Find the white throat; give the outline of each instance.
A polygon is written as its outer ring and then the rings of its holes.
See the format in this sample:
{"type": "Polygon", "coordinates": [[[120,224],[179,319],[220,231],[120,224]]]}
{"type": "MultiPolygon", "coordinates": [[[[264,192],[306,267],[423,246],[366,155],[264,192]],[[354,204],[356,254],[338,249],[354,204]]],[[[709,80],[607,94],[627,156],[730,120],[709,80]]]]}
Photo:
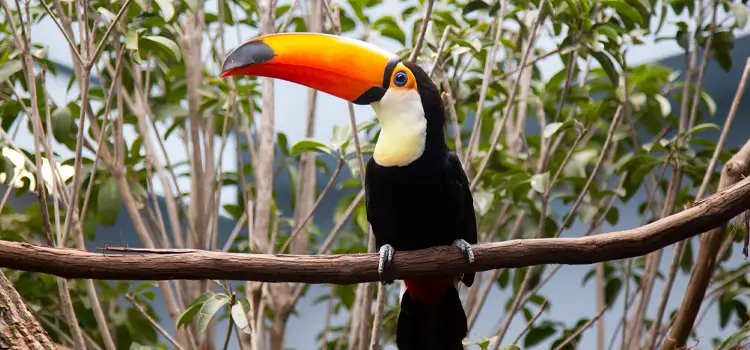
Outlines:
{"type": "Polygon", "coordinates": [[[388,89],[381,100],[371,104],[381,125],[381,131],[374,151],[373,158],[377,164],[388,167],[397,166],[406,166],[420,157],[423,153],[425,148],[427,124],[419,93],[415,90],[388,89]]]}

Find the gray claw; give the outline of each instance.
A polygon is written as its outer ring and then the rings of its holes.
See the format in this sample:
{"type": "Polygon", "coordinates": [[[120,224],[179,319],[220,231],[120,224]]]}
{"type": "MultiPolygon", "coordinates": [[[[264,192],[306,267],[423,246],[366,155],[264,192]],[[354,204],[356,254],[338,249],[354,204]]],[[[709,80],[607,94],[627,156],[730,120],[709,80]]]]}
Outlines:
{"type": "Polygon", "coordinates": [[[378,272],[381,278],[381,283],[386,284],[386,280],[383,279],[383,274],[385,269],[392,264],[393,258],[395,251],[391,245],[385,244],[380,248],[379,253],[379,257],[380,255],[379,261],[378,272]]]}
{"type": "Polygon", "coordinates": [[[456,239],[453,243],[452,245],[460,250],[468,259],[469,263],[473,263],[474,261],[474,255],[470,244],[469,243],[462,239],[456,239]]]}

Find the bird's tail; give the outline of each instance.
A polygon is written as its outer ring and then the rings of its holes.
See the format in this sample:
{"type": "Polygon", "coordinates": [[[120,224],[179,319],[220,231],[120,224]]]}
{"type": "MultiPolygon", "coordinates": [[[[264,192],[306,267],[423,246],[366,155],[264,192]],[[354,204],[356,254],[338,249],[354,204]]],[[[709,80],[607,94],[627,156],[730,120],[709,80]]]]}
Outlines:
{"type": "Polygon", "coordinates": [[[468,332],[467,319],[456,287],[452,279],[432,278],[428,280],[405,281],[407,289],[404,293],[401,302],[401,309],[397,325],[397,345],[399,350],[464,350],[462,342],[468,332]]]}

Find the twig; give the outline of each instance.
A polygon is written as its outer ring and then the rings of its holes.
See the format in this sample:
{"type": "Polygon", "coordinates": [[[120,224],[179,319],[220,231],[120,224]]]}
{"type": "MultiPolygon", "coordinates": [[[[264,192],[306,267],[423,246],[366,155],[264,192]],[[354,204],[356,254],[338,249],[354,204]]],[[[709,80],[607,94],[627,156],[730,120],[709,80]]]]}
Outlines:
{"type": "MultiPolygon", "coordinates": [[[[74,169],[81,169],[82,155],[82,148],[84,136],[86,108],[84,106],[88,104],[89,80],[90,71],[86,70],[82,70],[81,75],[81,103],[82,107],[80,112],[74,164],[74,169]]],[[[58,245],[64,244],[69,236],[74,212],[77,208],[79,194],[82,184],[80,171],[75,171],[73,175],[72,186],[72,191],[66,214],[63,228],[62,241],[58,242],[58,245]]]]}
{"type": "Polygon", "coordinates": [[[618,106],[610,126],[607,136],[600,152],[600,156],[586,183],[580,193],[578,198],[566,217],[565,218],[562,225],[560,225],[555,237],[559,237],[568,225],[577,211],[578,207],[583,200],[596,175],[604,160],[613,138],[617,127],[622,116],[623,109],[622,106],[618,106]]]}
{"type": "MultiPolygon", "coordinates": [[[[88,57],[84,69],[90,71],[91,67],[96,63],[96,60],[112,31],[119,21],[119,20],[129,7],[131,0],[126,0],[120,10],[116,15],[114,19],[107,29],[99,44],[96,48],[94,52],[88,57]]],[[[43,4],[43,0],[41,1],[43,4]]]]}
{"type": "Polygon", "coordinates": [[[562,349],[581,333],[589,327],[600,318],[607,309],[606,307],[599,311],[596,315],[583,325],[577,329],[574,333],[567,337],[562,343],[557,346],[554,350],[560,350],[562,349]]]}
{"type": "Polygon", "coordinates": [[[280,27],[278,31],[279,32],[285,32],[292,19],[294,18],[294,12],[298,5],[299,0],[293,0],[287,12],[288,14],[285,20],[280,27]]]}
{"type": "Polygon", "coordinates": [[[44,0],[38,1],[41,3],[60,31],[65,38],[69,45],[71,50],[73,53],[79,64],[84,65],[84,61],[81,56],[76,46],[69,36],[68,37],[67,31],[64,30],[61,25],[53,14],[51,10],[47,5],[44,0]]]}
{"type": "MultiPolygon", "coordinates": [[[[234,327],[233,316],[232,312],[229,312],[229,317],[228,321],[227,334],[224,342],[223,349],[224,350],[228,349],[229,342],[231,338],[232,330],[234,327]]],[[[229,303],[230,310],[234,305],[236,301],[236,296],[233,292],[229,303]]]]}
{"type": "Polygon", "coordinates": [[[578,49],[579,45],[571,45],[570,47],[564,48],[558,48],[545,53],[532,59],[525,64],[518,67],[514,69],[504,73],[500,75],[495,78],[496,81],[501,81],[514,74],[517,73],[523,69],[531,66],[542,60],[557,54],[564,53],[569,51],[578,49]]]}
{"type": "Polygon", "coordinates": [[[465,162],[462,146],[461,129],[458,120],[455,104],[452,93],[451,88],[444,70],[441,67],[441,84],[444,92],[444,96],[445,101],[443,105],[447,106],[453,128],[455,148],[455,152],[464,166],[465,169],[469,166],[465,162]]]}
{"type": "MultiPolygon", "coordinates": [[[[531,329],[534,323],[542,314],[545,310],[547,305],[548,300],[544,300],[538,311],[528,323],[521,333],[519,333],[517,337],[515,339],[512,344],[517,344],[523,336],[524,335],[531,329]]],[[[495,281],[490,281],[493,282],[495,281]]]]}
{"type": "Polygon", "coordinates": [[[303,229],[311,218],[318,208],[323,199],[335,182],[342,169],[344,162],[343,158],[339,158],[334,172],[328,182],[324,188],[318,196],[315,202],[309,212],[296,228],[291,234],[285,243],[279,251],[279,253],[284,253],[290,244],[303,229]]]}
{"type": "Polygon", "coordinates": [[[696,201],[701,200],[707,188],[722,149],[736,114],[742,96],[744,92],[747,81],[750,76],[750,58],[748,58],[740,80],[737,92],[732,103],[721,133],[717,142],[715,149],[695,198],[696,201]]]}
{"type": "Polygon", "coordinates": [[[377,296],[375,317],[373,322],[370,343],[370,350],[379,350],[380,335],[383,321],[383,313],[384,309],[385,299],[387,295],[387,285],[379,284],[378,289],[377,296]]]}
{"type": "Polygon", "coordinates": [[[652,322],[647,339],[648,349],[656,349],[657,335],[660,328],[662,318],[666,309],[666,306],[673,284],[685,247],[686,241],[680,241],[674,246],[674,250],[668,273],[666,282],[663,288],[662,293],[655,318],[652,322]]]}
{"type": "Polygon", "coordinates": [[[447,25],[444,30],[441,38],[438,44],[437,50],[435,54],[435,59],[431,68],[427,76],[432,76],[438,66],[442,68],[442,65],[440,63],[440,57],[444,49],[447,42],[447,38],[452,28],[452,25],[447,25]]]}
{"type": "MultiPolygon", "coordinates": [[[[173,344],[175,348],[180,350],[184,350],[184,348],[164,329],[161,325],[148,315],[148,314],[134,299],[131,295],[126,295],[126,297],[141,315],[145,318],[168,340],[173,344]]],[[[231,323],[230,326],[231,329],[231,323]]]]}
{"type": "Polygon", "coordinates": [[[83,204],[79,218],[85,218],[87,211],[94,184],[95,175],[97,171],[95,165],[99,163],[101,155],[100,151],[103,147],[105,138],[104,134],[106,130],[106,125],[107,117],[111,110],[111,106],[114,95],[115,97],[114,89],[117,85],[118,79],[122,70],[122,64],[124,57],[125,49],[123,45],[121,48],[117,58],[115,73],[105,106],[104,116],[98,137],[96,150],[90,177],[89,178],[89,185],[85,194],[83,204]]]}
{"type": "Polygon", "coordinates": [[[335,304],[334,301],[334,294],[336,286],[331,284],[331,293],[330,291],[328,302],[326,314],[324,322],[324,327],[321,336],[320,344],[320,348],[323,349],[327,348],[327,339],[330,328],[331,317],[333,313],[335,304]]]}
{"type": "Polygon", "coordinates": [[[228,252],[231,247],[239,234],[244,225],[247,221],[248,216],[247,211],[243,211],[243,212],[232,231],[230,235],[222,249],[223,252],[228,252]]]}
{"type": "MultiPolygon", "coordinates": [[[[473,153],[473,149],[478,143],[483,107],[486,97],[494,64],[495,55],[500,44],[500,40],[502,36],[503,22],[505,14],[509,1],[500,0],[500,7],[497,15],[495,19],[495,23],[497,27],[492,45],[486,59],[480,91],[479,99],[477,103],[477,110],[475,115],[471,134],[465,157],[464,170],[468,169],[473,153]]],[[[515,94],[512,92],[507,102],[508,106],[514,105],[512,99],[515,94]]],[[[529,45],[528,53],[533,46],[533,40],[529,45]]],[[[506,109],[506,116],[508,113],[509,109],[506,109]]],[[[534,35],[535,30],[533,30],[531,35],[534,35]]],[[[510,90],[515,91],[515,86],[510,90]]],[[[540,8],[540,17],[541,15],[541,6],[540,8]]]]}
{"type": "Polygon", "coordinates": [[[431,13],[433,8],[433,4],[434,0],[427,0],[425,12],[419,33],[413,50],[410,55],[408,60],[411,62],[415,62],[420,52],[430,19],[431,13]]]}
{"type": "MultiPolygon", "coordinates": [[[[688,125],[688,127],[692,127],[694,124],[698,108],[698,103],[700,100],[700,95],[702,91],[701,85],[713,44],[714,39],[717,26],[717,15],[720,2],[718,1],[713,1],[714,5],[713,6],[712,20],[710,26],[710,30],[708,38],[707,38],[701,63],[698,71],[698,75],[694,89],[695,91],[693,95],[692,103],[688,125]]],[[[695,51],[697,55],[697,47],[695,51]]]]}

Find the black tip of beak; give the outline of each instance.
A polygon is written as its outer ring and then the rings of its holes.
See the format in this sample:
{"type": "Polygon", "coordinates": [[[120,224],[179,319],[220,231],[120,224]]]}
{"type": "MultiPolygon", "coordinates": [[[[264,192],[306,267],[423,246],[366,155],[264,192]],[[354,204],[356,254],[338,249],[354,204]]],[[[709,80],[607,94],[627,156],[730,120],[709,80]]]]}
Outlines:
{"type": "Polygon", "coordinates": [[[274,58],[276,54],[270,46],[262,41],[252,41],[241,45],[233,50],[225,59],[222,66],[222,74],[234,69],[245,66],[254,64],[258,64],[270,61],[274,58]]]}

